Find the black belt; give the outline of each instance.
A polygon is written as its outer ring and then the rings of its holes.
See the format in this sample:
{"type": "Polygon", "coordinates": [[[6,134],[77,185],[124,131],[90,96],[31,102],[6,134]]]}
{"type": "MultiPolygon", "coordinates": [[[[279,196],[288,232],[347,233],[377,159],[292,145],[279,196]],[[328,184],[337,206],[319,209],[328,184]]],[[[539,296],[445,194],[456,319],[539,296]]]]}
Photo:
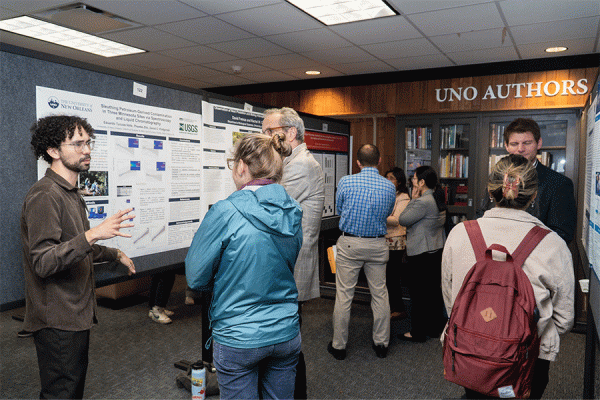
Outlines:
{"type": "Polygon", "coordinates": [[[385,236],[386,235],[374,236],[360,236],[352,234],[345,232],[342,231],[342,235],[345,236],[351,237],[364,238],[384,238],[385,236]]]}

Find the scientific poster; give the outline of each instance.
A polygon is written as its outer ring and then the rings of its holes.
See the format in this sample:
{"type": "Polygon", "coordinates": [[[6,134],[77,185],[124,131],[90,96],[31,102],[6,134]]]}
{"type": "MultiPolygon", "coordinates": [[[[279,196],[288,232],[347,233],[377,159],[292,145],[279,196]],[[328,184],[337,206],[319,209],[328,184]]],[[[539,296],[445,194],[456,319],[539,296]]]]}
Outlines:
{"type": "MultiPolygon", "coordinates": [[[[109,216],[125,208],[134,207],[135,227],[126,229],[133,238],[115,238],[103,241],[102,244],[123,250],[128,256],[133,257],[188,247],[203,216],[201,206],[202,170],[201,115],[98,97],[37,86],[37,118],[52,115],[77,115],[86,119],[94,129],[95,146],[91,154],[90,170],[80,174],[78,184],[88,209],[88,215],[91,226],[97,226],[109,216]]],[[[41,160],[38,164],[38,178],[43,176],[48,164],[41,160]]]]}
{"type": "Polygon", "coordinates": [[[600,92],[600,83],[598,83],[595,103],[596,107],[590,108],[590,113],[595,113],[595,121],[594,128],[591,134],[588,134],[588,141],[587,145],[588,151],[587,157],[591,160],[591,173],[588,177],[591,181],[589,191],[590,200],[589,201],[589,233],[587,246],[589,263],[591,267],[595,272],[600,280],[600,101],[597,96],[600,92]]]}

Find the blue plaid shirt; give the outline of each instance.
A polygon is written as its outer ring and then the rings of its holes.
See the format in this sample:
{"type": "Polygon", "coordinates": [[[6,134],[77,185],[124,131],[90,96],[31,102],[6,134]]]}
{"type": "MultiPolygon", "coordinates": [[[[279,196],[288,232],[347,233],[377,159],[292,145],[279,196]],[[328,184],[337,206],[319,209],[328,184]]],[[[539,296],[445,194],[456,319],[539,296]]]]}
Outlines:
{"type": "Polygon", "coordinates": [[[338,185],[336,197],[336,206],[340,217],[339,228],[344,232],[358,236],[383,236],[387,233],[386,219],[392,213],[395,202],[396,190],[393,184],[387,179],[381,176],[375,167],[365,167],[357,174],[342,177],[338,185]]]}

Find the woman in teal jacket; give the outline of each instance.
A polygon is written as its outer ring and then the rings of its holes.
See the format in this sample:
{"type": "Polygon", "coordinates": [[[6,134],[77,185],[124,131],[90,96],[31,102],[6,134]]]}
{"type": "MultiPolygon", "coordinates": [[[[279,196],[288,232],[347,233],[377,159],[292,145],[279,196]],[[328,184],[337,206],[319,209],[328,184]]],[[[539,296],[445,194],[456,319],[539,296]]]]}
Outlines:
{"type": "Polygon", "coordinates": [[[277,183],[282,177],[282,157],[291,154],[291,148],[283,135],[248,134],[236,144],[234,158],[228,161],[237,190],[225,200],[220,201],[211,207],[195,235],[185,261],[187,282],[190,288],[197,290],[210,290],[214,293],[209,310],[214,344],[213,356],[222,399],[252,399],[263,398],[293,398],[295,373],[301,345],[296,288],[293,270],[302,242],[301,220],[302,210],[299,204],[287,194],[283,187],[277,183]]]}

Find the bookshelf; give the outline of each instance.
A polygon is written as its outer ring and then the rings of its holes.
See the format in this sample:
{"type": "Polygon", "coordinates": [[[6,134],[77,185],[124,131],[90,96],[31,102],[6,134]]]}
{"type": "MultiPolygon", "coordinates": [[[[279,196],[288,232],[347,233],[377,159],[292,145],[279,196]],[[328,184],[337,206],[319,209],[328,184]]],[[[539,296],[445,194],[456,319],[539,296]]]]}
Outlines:
{"type": "Polygon", "coordinates": [[[397,117],[397,134],[403,147],[397,150],[397,159],[404,168],[408,178],[413,175],[416,168],[421,165],[430,165],[437,171],[441,186],[444,190],[449,208],[450,220],[455,224],[474,215],[473,199],[474,179],[471,147],[477,130],[477,118],[467,117],[425,116],[427,117],[397,117]]]}

